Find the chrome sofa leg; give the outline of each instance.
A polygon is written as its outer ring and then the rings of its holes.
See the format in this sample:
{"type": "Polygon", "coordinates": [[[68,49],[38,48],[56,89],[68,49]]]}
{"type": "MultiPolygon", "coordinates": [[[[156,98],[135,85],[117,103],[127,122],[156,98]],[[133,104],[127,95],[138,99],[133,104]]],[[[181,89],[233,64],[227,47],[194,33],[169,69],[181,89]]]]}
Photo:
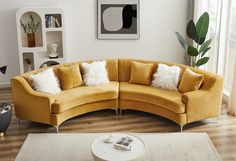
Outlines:
{"type": "Polygon", "coordinates": [[[18,125],[20,126],[21,121],[22,120],[18,119],[18,125]]]}
{"type": "Polygon", "coordinates": [[[184,125],[180,125],[180,132],[184,131],[183,130],[184,125]]]}
{"type": "Polygon", "coordinates": [[[115,111],[116,111],[116,115],[119,115],[119,108],[116,108],[115,111]]]}
{"type": "Polygon", "coordinates": [[[219,116],[215,118],[216,125],[217,124],[219,124],[220,118],[219,116]]]}
{"type": "Polygon", "coordinates": [[[54,126],[56,129],[56,133],[59,133],[59,126],[54,125],[54,126]]]}

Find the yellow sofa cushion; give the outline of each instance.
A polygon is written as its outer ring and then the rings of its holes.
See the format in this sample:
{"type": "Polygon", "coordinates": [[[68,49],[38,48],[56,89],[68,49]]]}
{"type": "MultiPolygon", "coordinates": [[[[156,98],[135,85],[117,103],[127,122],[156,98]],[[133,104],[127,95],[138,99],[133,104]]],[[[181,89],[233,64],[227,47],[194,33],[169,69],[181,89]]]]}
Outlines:
{"type": "Polygon", "coordinates": [[[187,68],[186,68],[183,74],[179,87],[179,91],[184,93],[192,91],[197,90],[199,89],[204,78],[204,75],[203,74],[199,74],[194,72],[187,68]]]}
{"type": "Polygon", "coordinates": [[[67,90],[61,92],[60,95],[54,95],[55,103],[52,104],[52,113],[56,113],[56,114],[60,113],[77,106],[89,103],[107,100],[118,99],[119,82],[110,82],[109,84],[94,86],[88,87],[90,86],[83,86],[67,90]]]}
{"type": "Polygon", "coordinates": [[[181,101],[182,94],[177,91],[171,91],[154,88],[150,86],[139,85],[135,84],[130,84],[127,82],[121,82],[120,85],[120,99],[128,100],[132,100],[137,101],[149,103],[165,108],[176,113],[184,113],[185,111],[185,106],[181,101]]]}
{"type": "Polygon", "coordinates": [[[58,68],[58,72],[61,84],[62,89],[65,90],[71,89],[83,85],[83,83],[80,71],[79,66],[78,64],[75,64],[70,66],[64,67],[60,67],[58,68]]]}
{"type": "Polygon", "coordinates": [[[132,62],[131,73],[130,79],[129,82],[135,84],[137,84],[150,85],[152,74],[154,69],[154,65],[156,64],[152,63],[145,63],[135,62],[136,61],[132,62]]]}

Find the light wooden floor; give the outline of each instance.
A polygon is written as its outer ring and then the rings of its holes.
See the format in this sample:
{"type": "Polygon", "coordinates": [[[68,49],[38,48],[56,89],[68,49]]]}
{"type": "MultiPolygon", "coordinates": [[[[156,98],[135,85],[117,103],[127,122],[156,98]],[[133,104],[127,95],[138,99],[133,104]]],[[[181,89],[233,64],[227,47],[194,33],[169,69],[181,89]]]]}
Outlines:
{"type": "MultiPolygon", "coordinates": [[[[125,111],[123,115],[118,117],[114,114],[116,113],[112,110],[106,110],[104,111],[94,112],[77,117],[67,121],[60,126],[60,132],[65,133],[72,133],[95,132],[155,132],[153,133],[162,132],[175,132],[179,130],[179,127],[173,122],[161,117],[146,113],[134,111],[125,111]]],[[[184,132],[207,132],[220,155],[223,161],[236,161],[236,118],[227,115],[225,111],[225,103],[223,106],[222,114],[218,122],[214,119],[193,123],[185,126],[184,132]]],[[[20,127],[15,117],[13,111],[13,116],[11,124],[5,136],[6,137],[0,137],[0,161],[7,161],[14,160],[16,155],[28,133],[48,133],[55,132],[55,129],[49,125],[45,125],[28,121],[21,121],[20,127]]],[[[12,103],[12,95],[10,89],[0,89],[0,100],[5,102],[12,103]]]]}

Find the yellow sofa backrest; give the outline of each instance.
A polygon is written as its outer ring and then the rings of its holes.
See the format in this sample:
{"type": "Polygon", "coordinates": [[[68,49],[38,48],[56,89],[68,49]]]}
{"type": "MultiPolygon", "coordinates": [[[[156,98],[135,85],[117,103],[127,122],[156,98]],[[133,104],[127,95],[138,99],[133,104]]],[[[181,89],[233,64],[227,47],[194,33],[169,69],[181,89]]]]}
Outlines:
{"type": "MultiPolygon", "coordinates": [[[[110,82],[111,81],[128,82],[130,78],[131,70],[131,65],[132,61],[134,61],[146,63],[155,63],[155,70],[152,72],[155,73],[159,63],[161,63],[169,65],[175,65],[179,66],[182,70],[182,72],[180,76],[180,80],[181,79],[183,71],[188,67],[189,68],[194,71],[194,72],[199,73],[204,75],[204,79],[201,88],[208,89],[209,89],[216,79],[220,77],[218,75],[211,73],[195,68],[191,67],[181,64],[177,64],[159,61],[144,60],[132,59],[109,59],[108,58],[106,67],[108,72],[110,82]]],[[[22,74],[21,76],[25,78],[28,82],[30,85],[29,77],[31,74],[35,74],[40,72],[48,68],[49,67],[45,67],[45,68],[38,69],[27,73],[22,74]]],[[[80,64],[80,69],[83,69],[81,67],[82,62],[72,62],[74,63],[69,63],[57,65],[53,66],[54,72],[57,77],[58,75],[58,68],[62,66],[68,66],[74,64],[80,64]]],[[[82,61],[85,62],[90,63],[93,61],[82,61]]],[[[84,72],[81,70],[81,74],[82,73],[84,72]]]]}
{"type": "Polygon", "coordinates": [[[128,82],[130,78],[131,70],[131,65],[132,61],[134,61],[146,63],[155,63],[155,70],[152,72],[155,73],[159,63],[170,65],[170,66],[173,65],[179,66],[182,70],[181,74],[180,75],[180,81],[182,77],[182,75],[184,71],[187,67],[193,71],[197,73],[202,74],[204,75],[204,79],[202,84],[201,87],[202,88],[206,89],[210,88],[210,84],[211,86],[215,80],[220,76],[213,73],[208,72],[200,69],[191,67],[181,64],[170,63],[166,62],[158,61],[145,60],[131,59],[120,59],[118,60],[119,74],[119,82],[128,82]]]}
{"type": "MultiPolygon", "coordinates": [[[[108,72],[109,80],[112,81],[118,81],[118,59],[109,59],[111,60],[106,60],[107,64],[106,67],[108,72]]],[[[82,62],[75,62],[63,64],[53,66],[54,72],[57,77],[58,77],[58,68],[64,66],[69,66],[75,64],[79,64],[81,72],[82,73],[83,73],[81,65],[84,62],[90,63],[93,61],[84,61],[82,62]]],[[[21,76],[27,80],[29,84],[31,83],[29,79],[30,75],[32,74],[36,74],[49,68],[50,67],[47,67],[39,69],[33,71],[22,74],[21,76]]]]}

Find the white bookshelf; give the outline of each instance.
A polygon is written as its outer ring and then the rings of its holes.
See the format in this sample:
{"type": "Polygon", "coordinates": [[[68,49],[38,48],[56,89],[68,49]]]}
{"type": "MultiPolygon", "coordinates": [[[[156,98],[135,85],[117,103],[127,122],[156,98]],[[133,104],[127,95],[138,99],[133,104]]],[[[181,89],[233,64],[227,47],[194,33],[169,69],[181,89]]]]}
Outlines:
{"type": "Polygon", "coordinates": [[[37,69],[43,66],[43,64],[48,64],[48,66],[65,63],[66,62],[65,41],[64,43],[65,38],[64,15],[63,10],[59,8],[47,7],[49,8],[23,8],[19,9],[16,13],[16,22],[17,26],[18,46],[19,58],[20,68],[20,72],[23,73],[27,72],[31,70],[37,69]],[[27,34],[25,34],[20,22],[26,23],[30,21],[29,17],[30,13],[33,16],[35,21],[39,22],[39,26],[35,34],[35,47],[28,47],[27,34]],[[54,59],[49,58],[50,49],[50,45],[54,43],[58,45],[57,53],[58,51],[58,58],[52,58],[54,59]],[[48,21],[52,19],[52,17],[54,21],[48,21]],[[57,24],[55,21],[56,18],[57,24]],[[30,61],[30,66],[29,64],[30,61]]]}

